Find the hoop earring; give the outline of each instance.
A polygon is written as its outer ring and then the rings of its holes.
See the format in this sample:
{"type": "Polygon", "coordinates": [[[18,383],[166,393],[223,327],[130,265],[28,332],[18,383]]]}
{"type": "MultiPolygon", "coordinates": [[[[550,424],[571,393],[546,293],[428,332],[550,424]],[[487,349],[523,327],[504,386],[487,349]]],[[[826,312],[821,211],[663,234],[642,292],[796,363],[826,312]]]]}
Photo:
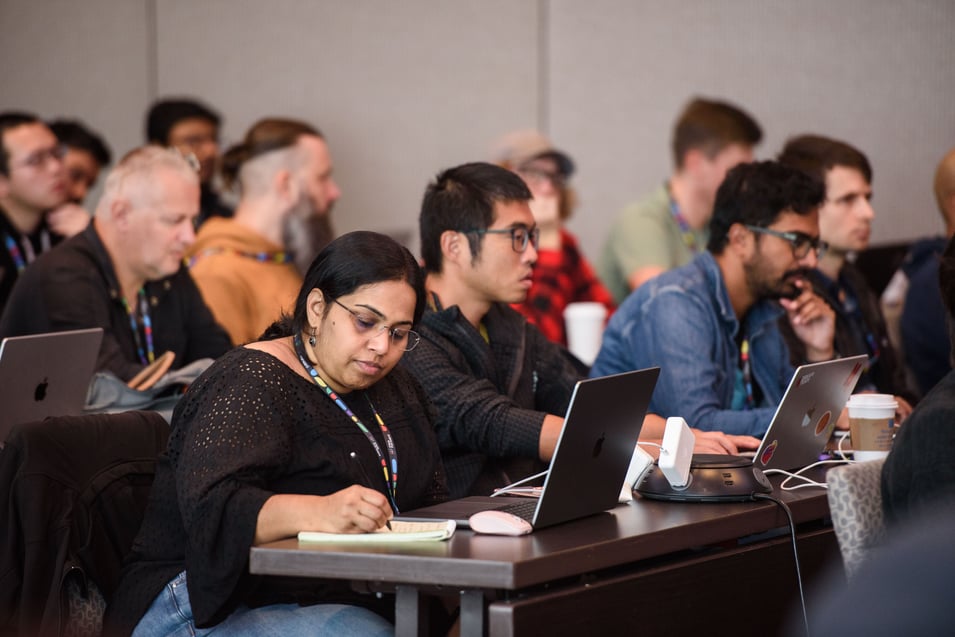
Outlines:
{"type": "Polygon", "coordinates": [[[308,339],[308,342],[311,347],[314,347],[316,344],[316,338],[315,336],[316,332],[316,328],[312,326],[310,335],[308,339]]]}

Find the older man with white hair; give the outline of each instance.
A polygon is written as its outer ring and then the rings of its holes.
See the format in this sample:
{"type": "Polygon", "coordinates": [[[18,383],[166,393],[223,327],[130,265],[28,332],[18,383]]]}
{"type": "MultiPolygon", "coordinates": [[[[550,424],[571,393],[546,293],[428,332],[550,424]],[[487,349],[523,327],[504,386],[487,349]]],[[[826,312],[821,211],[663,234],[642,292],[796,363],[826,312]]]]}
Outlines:
{"type": "Polygon", "coordinates": [[[199,210],[199,182],[195,170],[175,151],[149,145],[129,152],[109,174],[92,223],[82,232],[39,257],[18,279],[0,321],[0,337],[102,326],[105,332],[96,369],[107,370],[127,381],[166,352],[174,354],[176,367],[199,359],[217,357],[231,347],[228,336],[215,321],[183,263],[186,250],[195,239],[193,224],[199,210]]]}

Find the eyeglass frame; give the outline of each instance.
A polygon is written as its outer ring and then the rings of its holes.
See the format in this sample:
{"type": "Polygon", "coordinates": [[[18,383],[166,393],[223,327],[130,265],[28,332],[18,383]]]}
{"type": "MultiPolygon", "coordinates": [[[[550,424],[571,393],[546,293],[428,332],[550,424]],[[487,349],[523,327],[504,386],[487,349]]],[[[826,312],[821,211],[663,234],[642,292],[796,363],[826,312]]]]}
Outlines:
{"type": "Polygon", "coordinates": [[[389,334],[389,340],[392,345],[400,346],[400,343],[396,342],[396,332],[406,332],[407,343],[403,351],[411,351],[420,343],[421,337],[419,333],[409,328],[393,327],[376,320],[371,326],[358,325],[368,323],[365,317],[361,315],[357,312],[341,303],[338,299],[329,297],[336,304],[351,314],[355,321],[354,326],[359,335],[375,338],[387,329],[389,334]],[[373,330],[374,334],[368,335],[373,330]]]}
{"type": "Polygon", "coordinates": [[[197,156],[192,150],[185,151],[176,145],[167,146],[169,151],[174,153],[186,161],[186,162],[195,173],[200,173],[201,165],[197,156]]]}
{"type": "Polygon", "coordinates": [[[19,161],[9,161],[9,167],[11,170],[15,168],[29,168],[33,170],[38,170],[44,168],[51,159],[55,160],[62,163],[68,151],[68,146],[63,143],[58,143],[51,147],[34,151],[19,161]]]}
{"type": "Polygon", "coordinates": [[[535,249],[538,249],[540,236],[540,228],[536,227],[528,228],[524,226],[513,226],[515,227],[500,229],[478,229],[462,230],[461,232],[465,234],[476,234],[480,235],[493,234],[510,234],[512,245],[512,249],[516,252],[520,254],[525,252],[529,244],[533,245],[535,249]],[[518,239],[518,233],[525,233],[522,239],[518,239]]]}
{"type": "Polygon", "coordinates": [[[785,241],[790,244],[793,256],[797,259],[803,259],[812,251],[816,252],[817,257],[823,255],[828,248],[828,244],[817,237],[812,237],[801,232],[779,231],[764,227],[747,224],[743,224],[745,228],[753,232],[776,237],[785,241]],[[801,249],[800,245],[807,246],[801,249]]]}

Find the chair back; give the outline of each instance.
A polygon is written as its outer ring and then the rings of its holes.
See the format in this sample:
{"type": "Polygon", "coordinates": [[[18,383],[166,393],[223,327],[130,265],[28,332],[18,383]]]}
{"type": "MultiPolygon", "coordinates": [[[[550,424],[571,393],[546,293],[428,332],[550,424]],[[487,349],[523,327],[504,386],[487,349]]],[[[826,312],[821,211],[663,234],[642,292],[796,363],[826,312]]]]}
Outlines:
{"type": "Polygon", "coordinates": [[[884,459],[835,467],[827,473],[828,492],[827,496],[832,520],[847,576],[851,578],[869,554],[883,543],[886,535],[886,529],[882,511],[881,476],[884,459]]]}
{"type": "Polygon", "coordinates": [[[0,634],[61,635],[97,634],[104,602],[108,602],[118,581],[122,563],[141,525],[158,455],[164,450],[170,427],[156,412],[133,411],[120,413],[57,417],[14,427],[0,456],[0,500],[8,515],[0,526],[0,634]],[[75,620],[86,616],[82,629],[75,620]]]}

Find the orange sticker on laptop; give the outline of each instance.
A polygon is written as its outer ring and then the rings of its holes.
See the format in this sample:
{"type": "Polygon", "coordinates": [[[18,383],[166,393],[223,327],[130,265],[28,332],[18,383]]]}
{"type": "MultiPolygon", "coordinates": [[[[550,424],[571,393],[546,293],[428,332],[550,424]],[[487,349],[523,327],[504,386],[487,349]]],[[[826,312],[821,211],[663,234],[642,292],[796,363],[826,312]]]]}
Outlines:
{"type": "Polygon", "coordinates": [[[818,436],[824,433],[828,433],[827,430],[829,424],[831,420],[831,411],[826,411],[820,418],[816,425],[815,430],[815,435],[818,436]]]}

